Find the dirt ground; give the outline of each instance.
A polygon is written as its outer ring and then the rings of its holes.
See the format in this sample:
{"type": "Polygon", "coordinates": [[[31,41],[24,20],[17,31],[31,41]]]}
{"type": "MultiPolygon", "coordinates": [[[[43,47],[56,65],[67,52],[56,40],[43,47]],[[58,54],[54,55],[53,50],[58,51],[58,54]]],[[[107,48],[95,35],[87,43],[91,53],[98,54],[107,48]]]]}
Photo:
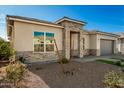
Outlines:
{"type": "MultiPolygon", "coordinates": [[[[120,68],[116,66],[108,64],[97,62],[88,62],[84,63],[78,62],[70,62],[72,63],[64,64],[65,71],[66,71],[64,75],[62,72],[62,70],[60,64],[56,63],[40,64],[32,64],[28,66],[28,68],[33,74],[37,76],[43,81],[45,86],[36,86],[38,87],[42,87],[59,88],[100,88],[104,87],[103,82],[105,73],[106,73],[110,71],[114,71],[118,72],[121,70],[119,70],[120,68]]],[[[37,81],[35,77],[32,78],[32,79],[35,84],[36,85],[37,85],[37,81]]],[[[31,87],[33,87],[32,85],[31,87]]]]}

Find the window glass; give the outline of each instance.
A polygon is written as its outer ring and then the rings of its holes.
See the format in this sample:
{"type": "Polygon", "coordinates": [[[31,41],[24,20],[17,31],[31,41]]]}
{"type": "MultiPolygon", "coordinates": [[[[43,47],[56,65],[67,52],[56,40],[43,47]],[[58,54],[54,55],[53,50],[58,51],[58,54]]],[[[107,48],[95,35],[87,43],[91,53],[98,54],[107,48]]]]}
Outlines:
{"type": "Polygon", "coordinates": [[[46,44],[46,51],[54,51],[54,44],[46,44]]]}
{"type": "Polygon", "coordinates": [[[44,32],[34,32],[34,44],[39,44],[44,43],[44,32]]]}
{"type": "Polygon", "coordinates": [[[46,32],[47,33],[41,32],[34,32],[34,51],[37,52],[41,52],[50,51],[54,51],[54,33],[50,33],[46,32]],[[46,48],[46,49],[45,50],[45,48],[46,48]]]}
{"type": "Polygon", "coordinates": [[[44,50],[44,44],[34,44],[34,51],[37,52],[41,52],[39,51],[43,52],[44,50]]]}
{"type": "Polygon", "coordinates": [[[46,33],[46,51],[54,51],[54,33],[46,33]]]}
{"type": "Polygon", "coordinates": [[[37,52],[43,52],[44,50],[44,32],[34,32],[34,51],[37,52]]]}
{"type": "Polygon", "coordinates": [[[46,43],[49,44],[53,44],[54,42],[54,33],[46,33],[46,43]]]}

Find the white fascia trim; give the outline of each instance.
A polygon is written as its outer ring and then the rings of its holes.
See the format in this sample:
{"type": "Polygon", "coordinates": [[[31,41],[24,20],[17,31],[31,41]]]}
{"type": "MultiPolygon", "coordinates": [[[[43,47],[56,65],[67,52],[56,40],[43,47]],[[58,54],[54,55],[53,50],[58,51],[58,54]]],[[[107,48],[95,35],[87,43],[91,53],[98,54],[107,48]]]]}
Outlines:
{"type": "Polygon", "coordinates": [[[64,18],[54,23],[59,23],[65,20],[67,21],[71,21],[77,23],[84,25],[85,23],[80,22],[73,20],[65,18],[64,18]]]}
{"type": "Polygon", "coordinates": [[[49,26],[59,28],[63,28],[65,27],[54,25],[45,23],[37,22],[26,20],[14,18],[9,18],[7,19],[16,21],[29,23],[42,25],[47,26],[49,26]]]}

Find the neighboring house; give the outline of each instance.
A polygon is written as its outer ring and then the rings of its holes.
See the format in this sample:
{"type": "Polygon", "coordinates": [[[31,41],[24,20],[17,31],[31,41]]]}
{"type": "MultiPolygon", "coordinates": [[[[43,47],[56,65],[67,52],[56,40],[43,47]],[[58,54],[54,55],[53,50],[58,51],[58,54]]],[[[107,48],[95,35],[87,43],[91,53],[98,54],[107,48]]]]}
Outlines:
{"type": "Polygon", "coordinates": [[[66,17],[64,17],[60,19],[54,23],[42,20],[40,20],[32,18],[23,17],[19,16],[15,16],[7,15],[7,33],[12,46],[16,50],[18,54],[22,54],[27,56],[32,54],[33,56],[38,55],[41,59],[46,60],[53,60],[57,58],[56,51],[55,53],[56,49],[53,39],[54,37],[56,41],[59,51],[60,54],[65,57],[69,59],[71,58],[69,57],[82,57],[90,55],[98,56],[103,55],[114,54],[118,53],[118,41],[119,35],[114,34],[110,33],[103,32],[97,31],[86,31],[82,28],[88,23],[81,21],[77,20],[66,17]]]}

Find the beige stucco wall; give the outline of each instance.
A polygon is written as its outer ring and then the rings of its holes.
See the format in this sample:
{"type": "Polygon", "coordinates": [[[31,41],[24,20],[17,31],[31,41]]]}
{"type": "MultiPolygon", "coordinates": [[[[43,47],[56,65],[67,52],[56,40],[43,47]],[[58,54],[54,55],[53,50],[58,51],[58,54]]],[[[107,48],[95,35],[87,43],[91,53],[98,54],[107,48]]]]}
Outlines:
{"type": "Polygon", "coordinates": [[[49,32],[55,33],[55,37],[58,47],[59,50],[62,50],[62,30],[61,28],[57,28],[53,27],[40,25],[32,24],[28,23],[20,22],[15,21],[14,24],[14,33],[15,31],[14,36],[14,48],[18,51],[33,51],[33,37],[34,37],[33,35],[34,31],[49,32]]]}
{"type": "Polygon", "coordinates": [[[89,36],[90,38],[89,42],[90,40],[90,47],[89,45],[90,49],[97,49],[97,41],[96,43],[97,39],[97,35],[91,35],[89,36]]]}

